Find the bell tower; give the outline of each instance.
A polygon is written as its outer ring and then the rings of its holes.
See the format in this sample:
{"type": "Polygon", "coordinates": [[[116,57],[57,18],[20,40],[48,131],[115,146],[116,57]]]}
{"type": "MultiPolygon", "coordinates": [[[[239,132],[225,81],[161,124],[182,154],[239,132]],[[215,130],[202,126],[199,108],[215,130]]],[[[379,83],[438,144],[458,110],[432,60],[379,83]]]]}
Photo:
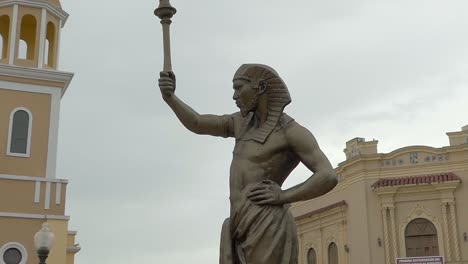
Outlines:
{"type": "Polygon", "coordinates": [[[68,180],[57,178],[56,167],[59,120],[61,99],[73,78],[73,74],[59,70],[60,33],[69,16],[62,8],[59,0],[0,0],[0,161],[0,264],[17,264],[36,263],[38,259],[33,240],[35,233],[41,229],[42,223],[47,222],[56,238],[56,242],[50,253],[47,263],[54,264],[74,264],[74,254],[81,250],[74,242],[76,232],[67,230],[69,217],[65,215],[66,191],[68,180]]]}

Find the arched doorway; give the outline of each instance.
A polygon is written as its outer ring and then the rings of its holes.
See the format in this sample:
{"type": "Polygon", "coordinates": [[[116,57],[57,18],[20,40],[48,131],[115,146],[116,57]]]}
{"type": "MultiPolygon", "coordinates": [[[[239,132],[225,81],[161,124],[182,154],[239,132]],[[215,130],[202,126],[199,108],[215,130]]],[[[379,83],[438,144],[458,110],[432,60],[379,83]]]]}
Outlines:
{"type": "Polygon", "coordinates": [[[315,249],[311,248],[310,248],[308,252],[307,259],[307,264],[317,264],[317,257],[315,249]]]}
{"type": "Polygon", "coordinates": [[[407,226],[405,230],[406,257],[432,256],[439,256],[438,240],[437,231],[433,223],[426,219],[422,218],[417,218],[410,222],[407,226]]]}
{"type": "Polygon", "coordinates": [[[338,249],[335,243],[332,242],[329,246],[328,249],[328,264],[338,264],[338,249]]]}

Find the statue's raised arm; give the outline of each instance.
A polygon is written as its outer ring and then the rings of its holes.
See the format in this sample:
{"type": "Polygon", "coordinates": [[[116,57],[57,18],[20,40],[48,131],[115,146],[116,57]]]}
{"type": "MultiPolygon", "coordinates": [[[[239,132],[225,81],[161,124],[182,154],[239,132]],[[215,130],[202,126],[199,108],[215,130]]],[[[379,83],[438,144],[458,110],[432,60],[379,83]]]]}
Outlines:
{"type": "Polygon", "coordinates": [[[159,85],[163,99],[171,108],[183,125],[189,130],[197,134],[228,137],[233,135],[232,123],[232,119],[228,116],[209,115],[209,114],[202,115],[194,110],[175,95],[176,83],[175,73],[171,72],[160,72],[159,85]]]}

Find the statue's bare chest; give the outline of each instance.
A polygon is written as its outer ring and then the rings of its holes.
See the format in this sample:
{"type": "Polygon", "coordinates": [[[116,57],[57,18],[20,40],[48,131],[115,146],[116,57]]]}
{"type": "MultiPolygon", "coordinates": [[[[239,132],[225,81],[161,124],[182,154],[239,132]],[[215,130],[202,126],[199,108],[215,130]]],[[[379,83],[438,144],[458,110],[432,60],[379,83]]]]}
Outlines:
{"type": "Polygon", "coordinates": [[[287,143],[283,136],[279,133],[274,133],[264,142],[266,143],[261,143],[254,140],[250,140],[236,139],[235,148],[234,146],[233,154],[235,159],[243,159],[248,160],[252,162],[258,163],[267,162],[278,158],[278,157],[287,155],[288,149],[287,143]]]}

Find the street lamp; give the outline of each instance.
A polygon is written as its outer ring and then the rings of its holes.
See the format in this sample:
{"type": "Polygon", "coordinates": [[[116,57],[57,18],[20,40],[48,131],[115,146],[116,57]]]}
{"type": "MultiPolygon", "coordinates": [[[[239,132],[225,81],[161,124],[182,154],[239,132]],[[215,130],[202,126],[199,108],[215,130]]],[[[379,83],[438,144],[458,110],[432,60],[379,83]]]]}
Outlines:
{"type": "Polygon", "coordinates": [[[36,248],[38,256],[40,261],[39,264],[46,264],[46,260],[53,245],[55,241],[55,235],[50,231],[49,224],[47,223],[43,223],[42,226],[41,230],[40,230],[35,234],[34,239],[35,248],[36,248]]]}

